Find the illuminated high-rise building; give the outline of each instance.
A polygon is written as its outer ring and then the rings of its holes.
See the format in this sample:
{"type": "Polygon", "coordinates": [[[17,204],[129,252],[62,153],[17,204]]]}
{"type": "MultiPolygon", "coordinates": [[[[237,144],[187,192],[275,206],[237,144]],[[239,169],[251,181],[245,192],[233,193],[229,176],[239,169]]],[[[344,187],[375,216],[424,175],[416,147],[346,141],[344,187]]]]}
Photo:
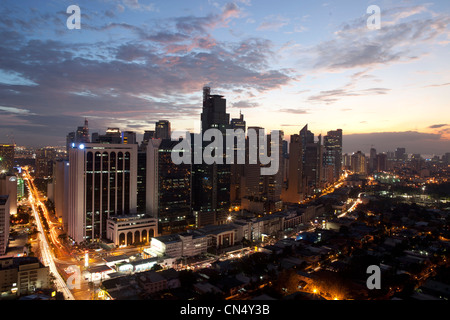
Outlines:
{"type": "Polygon", "coordinates": [[[159,120],[155,125],[155,138],[160,139],[170,139],[171,137],[171,125],[169,121],[167,120],[159,120]]]}
{"type": "Polygon", "coordinates": [[[0,173],[11,173],[13,172],[15,151],[15,146],[11,144],[0,144],[0,173]]]}
{"type": "Polygon", "coordinates": [[[146,204],[147,211],[151,217],[158,219],[159,224],[162,233],[166,234],[185,230],[188,225],[194,223],[194,219],[191,210],[191,164],[175,164],[172,160],[172,153],[179,151],[173,148],[180,142],[167,139],[153,139],[149,141],[146,154],[147,155],[146,204]]]}
{"type": "MultiPolygon", "coordinates": [[[[241,152],[236,142],[234,148],[234,162],[230,166],[230,200],[232,204],[238,204],[243,196],[243,192],[242,187],[243,187],[244,171],[244,164],[238,164],[237,158],[238,152],[241,152]]],[[[242,130],[245,135],[246,129],[246,123],[244,117],[241,112],[239,118],[235,118],[231,119],[231,129],[238,130],[242,130]]]]}
{"type": "Polygon", "coordinates": [[[136,132],[132,131],[125,131],[123,132],[122,133],[122,143],[125,144],[135,144],[137,143],[136,136],[136,132]]]}
{"type": "Polygon", "coordinates": [[[54,148],[50,148],[46,147],[48,148],[41,148],[37,150],[36,151],[36,157],[35,161],[36,165],[36,177],[39,178],[43,178],[47,179],[52,177],[53,173],[53,166],[54,162],[56,159],[56,152],[54,148]]]}
{"type": "Polygon", "coordinates": [[[302,183],[303,179],[303,160],[302,152],[303,154],[302,141],[300,135],[296,134],[290,135],[288,168],[287,187],[282,194],[282,198],[284,202],[293,203],[297,203],[303,200],[303,187],[302,183]]]}
{"type": "Polygon", "coordinates": [[[97,133],[93,133],[92,136],[92,143],[114,144],[121,144],[123,143],[122,134],[119,128],[107,128],[106,132],[104,135],[100,135],[97,133]]]}
{"type": "Polygon", "coordinates": [[[300,132],[300,136],[302,141],[303,163],[303,178],[304,182],[303,185],[305,192],[309,195],[313,194],[315,189],[321,187],[322,178],[323,152],[322,139],[321,135],[318,136],[318,140],[316,143],[314,140],[314,134],[308,130],[308,126],[306,124],[300,132]]]}
{"type": "Polygon", "coordinates": [[[0,195],[0,255],[4,255],[6,252],[8,246],[8,242],[10,230],[10,200],[8,195],[0,195]]]}
{"type": "Polygon", "coordinates": [[[333,169],[334,179],[338,180],[341,174],[342,168],[342,148],[343,144],[342,135],[342,129],[338,129],[333,131],[328,131],[326,136],[324,138],[324,161],[326,165],[332,166],[333,169]]]}
{"type": "Polygon", "coordinates": [[[0,174],[0,195],[7,195],[9,198],[9,210],[10,214],[14,215],[17,214],[17,195],[18,197],[17,188],[17,179],[16,175],[11,173],[7,174],[3,173],[4,174],[0,174]]]}
{"type": "Polygon", "coordinates": [[[66,147],[67,153],[68,153],[73,144],[84,143],[89,143],[90,141],[88,124],[88,120],[86,119],[85,118],[84,125],[85,126],[79,126],[75,132],[70,132],[66,137],[66,147]]]}
{"type": "Polygon", "coordinates": [[[137,144],[98,144],[88,143],[76,145],[69,150],[69,179],[68,212],[68,235],[76,242],[88,241],[96,239],[105,239],[107,234],[107,219],[111,216],[124,216],[136,213],[137,181],[137,144]]]}
{"type": "MultiPolygon", "coordinates": [[[[192,171],[192,207],[195,212],[220,211],[217,216],[219,221],[222,212],[228,213],[230,205],[230,165],[225,163],[225,155],[224,158],[224,164],[194,164],[192,171]]],[[[230,129],[230,116],[226,111],[226,99],[220,95],[210,95],[210,87],[203,87],[203,107],[201,115],[201,132],[203,135],[207,129],[217,129],[221,131],[223,135],[223,145],[226,146],[226,129],[230,129]]],[[[209,144],[208,142],[203,144],[202,148],[209,144]]],[[[196,139],[192,139],[193,144],[196,139]]]]}
{"type": "Polygon", "coordinates": [[[351,169],[353,173],[363,175],[367,173],[366,170],[366,158],[365,154],[360,151],[356,151],[358,152],[353,153],[351,157],[351,169]]]}

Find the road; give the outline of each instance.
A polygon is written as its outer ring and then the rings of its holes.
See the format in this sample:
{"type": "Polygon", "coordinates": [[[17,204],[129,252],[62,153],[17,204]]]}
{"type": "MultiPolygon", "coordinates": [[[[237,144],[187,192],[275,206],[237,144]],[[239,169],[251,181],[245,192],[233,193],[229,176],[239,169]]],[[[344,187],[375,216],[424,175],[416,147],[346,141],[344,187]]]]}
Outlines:
{"type": "Polygon", "coordinates": [[[42,202],[37,198],[37,191],[34,185],[31,177],[27,171],[25,171],[27,184],[29,191],[29,201],[34,215],[37,228],[39,232],[39,244],[40,248],[41,260],[44,266],[48,266],[51,272],[55,278],[55,284],[58,291],[63,293],[65,300],[75,300],[74,296],[68,287],[66,283],[59,273],[54,261],[55,258],[53,252],[48,243],[38,210],[36,206],[43,206],[42,202]]]}

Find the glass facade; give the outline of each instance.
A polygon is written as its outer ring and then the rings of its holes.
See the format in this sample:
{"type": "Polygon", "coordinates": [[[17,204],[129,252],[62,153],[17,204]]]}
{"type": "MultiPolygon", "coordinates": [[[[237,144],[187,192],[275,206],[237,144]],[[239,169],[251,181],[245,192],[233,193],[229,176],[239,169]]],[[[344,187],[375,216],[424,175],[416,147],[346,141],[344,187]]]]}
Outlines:
{"type": "Polygon", "coordinates": [[[86,192],[85,196],[86,210],[86,219],[85,223],[86,235],[86,240],[97,239],[106,239],[107,221],[110,215],[130,214],[130,184],[131,156],[129,152],[117,152],[113,151],[107,152],[91,151],[87,151],[86,158],[86,192]]]}

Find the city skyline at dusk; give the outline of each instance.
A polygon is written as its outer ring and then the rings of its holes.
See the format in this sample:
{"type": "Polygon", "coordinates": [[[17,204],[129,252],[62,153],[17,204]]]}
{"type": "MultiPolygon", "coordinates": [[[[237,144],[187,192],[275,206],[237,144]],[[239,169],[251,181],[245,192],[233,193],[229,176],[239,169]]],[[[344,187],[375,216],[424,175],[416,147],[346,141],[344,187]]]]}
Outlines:
{"type": "Polygon", "coordinates": [[[421,2],[416,1],[314,2],[224,1],[165,2],[104,0],[78,2],[81,12],[81,29],[68,30],[66,21],[70,15],[65,11],[72,1],[47,1],[39,5],[31,1],[23,1],[18,5],[11,1],[3,1],[0,10],[4,18],[0,23],[2,61],[0,65],[0,141],[7,144],[12,137],[18,145],[64,145],[66,134],[88,118],[90,127],[101,133],[111,126],[134,131],[141,136],[145,130],[153,130],[153,124],[160,119],[169,119],[174,130],[195,130],[201,110],[201,87],[208,85],[227,99],[227,110],[233,118],[243,113],[248,126],[259,126],[269,130],[282,129],[286,136],[297,133],[306,124],[317,136],[340,127],[344,131],[343,152],[361,150],[367,154],[372,145],[379,151],[394,151],[396,147],[405,147],[408,153],[443,154],[450,149],[450,125],[448,69],[450,7],[446,1],[421,2]],[[381,29],[372,31],[367,26],[367,7],[374,4],[381,8],[381,29]]]}

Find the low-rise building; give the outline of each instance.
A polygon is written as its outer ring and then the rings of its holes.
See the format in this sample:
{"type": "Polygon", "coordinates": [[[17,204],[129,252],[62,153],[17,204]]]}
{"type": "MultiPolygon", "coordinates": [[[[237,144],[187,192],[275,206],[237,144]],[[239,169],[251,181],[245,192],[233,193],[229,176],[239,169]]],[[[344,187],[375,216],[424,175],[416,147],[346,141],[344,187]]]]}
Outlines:
{"type": "Polygon", "coordinates": [[[0,293],[11,293],[21,295],[32,293],[37,289],[47,289],[51,288],[49,273],[49,268],[42,265],[42,263],[35,257],[18,257],[13,258],[6,258],[0,259],[0,293]]]}
{"type": "Polygon", "coordinates": [[[143,243],[150,242],[153,237],[157,236],[158,232],[158,224],[157,219],[143,215],[134,215],[132,216],[111,216],[107,221],[107,238],[111,240],[116,246],[127,246],[132,244],[141,242],[143,243]]]}
{"type": "Polygon", "coordinates": [[[153,271],[146,271],[136,275],[136,279],[138,284],[146,294],[150,294],[158,292],[167,289],[167,280],[160,273],[153,271]]]}

